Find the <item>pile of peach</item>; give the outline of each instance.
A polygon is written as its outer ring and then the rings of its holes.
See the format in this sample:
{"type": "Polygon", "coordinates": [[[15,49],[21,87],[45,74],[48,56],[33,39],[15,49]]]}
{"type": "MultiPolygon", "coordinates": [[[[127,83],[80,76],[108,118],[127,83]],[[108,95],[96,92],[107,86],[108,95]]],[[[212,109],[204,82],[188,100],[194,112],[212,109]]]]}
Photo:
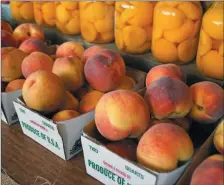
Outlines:
{"type": "Polygon", "coordinates": [[[85,2],[80,2],[80,20],[81,32],[82,36],[86,41],[94,43],[108,43],[113,41],[114,39],[114,2],[101,2],[97,1],[91,2],[92,1],[87,1],[85,2]]]}
{"type": "Polygon", "coordinates": [[[213,140],[214,145],[220,154],[214,154],[205,159],[194,171],[192,176],[190,185],[223,185],[224,173],[224,125],[224,120],[222,120],[216,129],[213,140]]]}
{"type": "Polygon", "coordinates": [[[80,33],[80,25],[79,6],[79,2],[69,2],[65,1],[59,2],[61,1],[55,1],[56,11],[56,25],[57,27],[62,33],[75,35],[80,33]]]}
{"type": "Polygon", "coordinates": [[[209,124],[213,123],[220,119],[223,115],[224,99],[224,94],[223,89],[214,83],[206,81],[196,83],[189,87],[185,83],[185,75],[181,69],[176,64],[164,64],[152,68],[147,75],[146,80],[146,85],[147,89],[143,98],[138,93],[127,90],[117,90],[104,94],[96,105],[95,114],[95,124],[100,134],[110,141],[107,147],[114,152],[130,160],[135,161],[148,168],[160,172],[169,172],[177,168],[179,162],[186,162],[192,157],[194,150],[192,141],[188,134],[190,130],[191,124],[209,124]],[[138,143],[128,138],[136,138],[140,141],[138,143]],[[191,123],[191,119],[195,122],[191,123]]]}
{"type": "Polygon", "coordinates": [[[154,57],[159,61],[163,63],[176,63],[183,64],[189,62],[194,59],[196,55],[198,42],[198,35],[200,27],[202,14],[202,10],[200,2],[183,2],[158,2],[155,7],[154,16],[153,26],[152,45],[152,52],[154,57]]]}
{"type": "Polygon", "coordinates": [[[202,21],[202,25],[201,27],[199,43],[197,57],[197,66],[200,71],[205,75],[211,78],[215,78],[218,79],[223,80],[224,76],[224,57],[223,53],[224,49],[223,47],[224,41],[224,36],[223,23],[224,25],[223,17],[224,15],[223,10],[223,6],[224,6],[223,2],[217,2],[205,13],[202,21]]]}
{"type": "Polygon", "coordinates": [[[152,30],[153,15],[154,7],[156,2],[116,2],[115,8],[116,24],[115,22],[116,27],[115,32],[115,42],[119,50],[129,53],[142,53],[150,50],[151,46],[152,30]]]}

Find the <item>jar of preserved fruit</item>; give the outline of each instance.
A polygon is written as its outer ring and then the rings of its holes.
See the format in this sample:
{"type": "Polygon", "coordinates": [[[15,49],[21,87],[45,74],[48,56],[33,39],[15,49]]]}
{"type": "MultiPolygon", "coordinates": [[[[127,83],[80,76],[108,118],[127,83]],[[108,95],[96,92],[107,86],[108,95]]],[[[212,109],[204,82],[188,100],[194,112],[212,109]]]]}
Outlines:
{"type": "Polygon", "coordinates": [[[80,33],[80,25],[79,6],[79,2],[69,1],[55,1],[56,9],[56,27],[63,33],[67,34],[76,35],[80,33]]]}
{"type": "Polygon", "coordinates": [[[51,1],[35,1],[34,3],[33,1],[34,11],[34,15],[36,23],[40,25],[49,26],[55,26],[56,19],[55,16],[55,2],[51,1]]]}
{"type": "Polygon", "coordinates": [[[200,32],[200,36],[197,55],[197,66],[200,72],[201,72],[206,76],[217,79],[223,80],[224,76],[224,57],[223,53],[224,49],[223,47],[224,41],[224,19],[223,21],[224,14],[223,10],[224,4],[224,2],[214,2],[204,15],[202,20],[202,24],[200,32]]]}
{"type": "Polygon", "coordinates": [[[12,17],[13,19],[19,22],[29,22],[34,20],[33,6],[33,2],[25,1],[10,1],[10,5],[12,17]]]}
{"type": "Polygon", "coordinates": [[[115,7],[114,6],[114,2],[94,1],[83,1],[79,3],[80,11],[80,20],[81,34],[84,40],[85,40],[92,43],[109,43],[113,41],[114,39],[114,11],[115,7]]]}
{"type": "Polygon", "coordinates": [[[155,58],[160,62],[165,63],[172,63],[183,64],[187,63],[191,61],[195,58],[197,52],[198,40],[201,22],[202,14],[202,8],[200,2],[187,2],[183,1],[173,2],[168,2],[158,2],[155,7],[154,14],[153,30],[152,41],[152,53],[155,58]]]}
{"type": "Polygon", "coordinates": [[[155,7],[156,2],[142,2],[128,1],[126,2],[116,2],[115,9],[115,42],[118,49],[124,52],[136,54],[138,53],[142,53],[150,50],[151,48],[152,31],[153,15],[154,5],[155,7]]]}

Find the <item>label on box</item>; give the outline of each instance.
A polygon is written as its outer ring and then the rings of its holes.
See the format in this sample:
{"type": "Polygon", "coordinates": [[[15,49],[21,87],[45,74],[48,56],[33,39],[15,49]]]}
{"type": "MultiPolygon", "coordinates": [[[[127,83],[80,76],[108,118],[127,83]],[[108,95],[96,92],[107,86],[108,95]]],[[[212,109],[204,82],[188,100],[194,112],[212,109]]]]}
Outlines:
{"type": "Polygon", "coordinates": [[[155,185],[157,181],[157,175],[144,170],[136,166],[130,162],[122,158],[110,151],[104,147],[95,143],[83,136],[81,137],[82,141],[82,145],[84,154],[85,162],[87,173],[95,178],[101,182],[105,184],[116,185],[135,185],[139,184],[144,185],[155,185]]]}
{"type": "Polygon", "coordinates": [[[32,111],[27,108],[16,102],[14,102],[14,105],[19,118],[19,121],[21,125],[24,134],[28,136],[37,142],[57,155],[65,160],[65,156],[62,138],[61,137],[58,132],[57,126],[52,122],[51,122],[40,115],[32,111]]]}

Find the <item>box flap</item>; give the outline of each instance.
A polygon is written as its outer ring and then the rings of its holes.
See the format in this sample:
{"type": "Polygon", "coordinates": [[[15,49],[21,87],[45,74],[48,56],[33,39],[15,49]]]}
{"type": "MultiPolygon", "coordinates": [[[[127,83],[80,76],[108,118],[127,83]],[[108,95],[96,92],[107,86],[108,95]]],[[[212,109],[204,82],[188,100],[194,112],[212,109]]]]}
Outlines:
{"type": "Polygon", "coordinates": [[[6,118],[3,108],[2,110],[2,105],[1,108],[1,120],[6,123],[8,123],[6,119],[6,118]]]}

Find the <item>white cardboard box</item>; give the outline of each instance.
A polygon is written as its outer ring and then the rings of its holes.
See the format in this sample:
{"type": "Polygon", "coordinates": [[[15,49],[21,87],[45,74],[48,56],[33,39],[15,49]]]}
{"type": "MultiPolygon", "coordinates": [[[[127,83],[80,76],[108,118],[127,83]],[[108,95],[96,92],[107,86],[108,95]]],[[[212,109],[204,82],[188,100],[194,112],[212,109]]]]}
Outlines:
{"type": "Polygon", "coordinates": [[[13,102],[14,101],[20,96],[21,96],[22,91],[20,90],[16,90],[18,91],[8,92],[2,92],[1,95],[1,119],[6,123],[10,125],[15,123],[18,122],[18,117],[16,113],[16,111],[14,107],[13,102]]]}
{"type": "Polygon", "coordinates": [[[189,165],[190,161],[184,164],[175,170],[171,172],[167,173],[159,173],[155,171],[146,168],[134,162],[132,162],[119,156],[118,154],[114,153],[106,148],[101,141],[102,137],[97,131],[94,121],[91,121],[88,125],[84,127],[83,134],[81,138],[84,156],[86,169],[87,173],[98,180],[104,184],[113,185],[171,185],[175,184],[184,171],[187,166],[189,165]]]}

